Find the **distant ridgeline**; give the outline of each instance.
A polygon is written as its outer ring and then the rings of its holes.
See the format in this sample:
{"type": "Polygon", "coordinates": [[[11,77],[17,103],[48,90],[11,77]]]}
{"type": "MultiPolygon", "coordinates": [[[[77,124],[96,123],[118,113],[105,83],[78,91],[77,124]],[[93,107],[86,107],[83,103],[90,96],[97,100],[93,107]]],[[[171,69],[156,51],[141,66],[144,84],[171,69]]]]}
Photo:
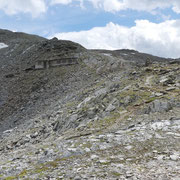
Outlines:
{"type": "Polygon", "coordinates": [[[32,70],[36,70],[47,69],[60,66],[64,66],[78,64],[78,58],[74,57],[69,57],[67,58],[54,58],[46,60],[38,60],[35,64],[35,65],[30,68],[25,69],[25,71],[32,70]]]}

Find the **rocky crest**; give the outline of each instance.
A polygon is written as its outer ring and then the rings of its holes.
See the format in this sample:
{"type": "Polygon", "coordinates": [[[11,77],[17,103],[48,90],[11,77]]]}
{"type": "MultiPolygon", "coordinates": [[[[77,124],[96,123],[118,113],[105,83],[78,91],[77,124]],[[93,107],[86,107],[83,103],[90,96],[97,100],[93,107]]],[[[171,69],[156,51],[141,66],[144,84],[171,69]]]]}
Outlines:
{"type": "Polygon", "coordinates": [[[133,179],[154,180],[159,179],[176,180],[180,179],[180,74],[180,59],[165,59],[131,50],[118,50],[114,51],[102,50],[87,50],[80,45],[69,41],[64,41],[55,39],[49,40],[43,38],[22,33],[15,33],[0,29],[0,42],[8,46],[0,49],[0,149],[0,179],[89,179],[133,179]],[[77,58],[78,64],[61,66],[47,69],[37,70],[31,68],[40,60],[49,60],[53,57],[64,58],[77,58]]]}

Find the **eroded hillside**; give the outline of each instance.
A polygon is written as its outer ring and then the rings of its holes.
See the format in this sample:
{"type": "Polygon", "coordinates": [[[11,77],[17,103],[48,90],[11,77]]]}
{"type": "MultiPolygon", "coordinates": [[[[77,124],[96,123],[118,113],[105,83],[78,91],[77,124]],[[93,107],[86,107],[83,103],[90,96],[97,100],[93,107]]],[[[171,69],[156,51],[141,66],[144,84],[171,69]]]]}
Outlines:
{"type": "Polygon", "coordinates": [[[0,152],[0,179],[134,179],[164,179],[171,179],[176,180],[180,178],[180,129],[180,61],[160,58],[130,50],[107,51],[103,50],[87,50],[74,42],[64,41],[39,39],[35,42],[27,39],[28,43],[18,41],[15,49],[11,51],[11,41],[3,41],[8,47],[0,49],[1,57],[1,74],[0,105],[1,129],[0,152]],[[61,59],[67,57],[74,57],[78,59],[78,64],[54,67],[37,70],[32,68],[40,59],[48,60],[55,56],[61,59]],[[27,47],[23,49],[25,43],[27,47]]]}

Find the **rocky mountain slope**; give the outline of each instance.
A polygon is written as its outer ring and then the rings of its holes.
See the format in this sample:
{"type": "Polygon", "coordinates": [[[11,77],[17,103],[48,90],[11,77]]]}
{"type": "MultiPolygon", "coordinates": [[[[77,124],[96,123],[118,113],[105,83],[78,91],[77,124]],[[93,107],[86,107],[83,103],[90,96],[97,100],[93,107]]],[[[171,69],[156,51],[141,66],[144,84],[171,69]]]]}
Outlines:
{"type": "Polygon", "coordinates": [[[88,50],[80,45],[73,42],[54,39],[50,40],[22,33],[15,33],[4,30],[0,30],[0,116],[0,179],[86,179],[133,179],[154,180],[159,179],[176,180],[180,179],[180,78],[180,59],[165,59],[131,50],[118,50],[114,51],[102,50],[88,50]],[[69,64],[54,67],[39,69],[33,68],[40,60],[49,61],[54,57],[59,59],[76,58],[78,63],[73,65],[69,64]]]}

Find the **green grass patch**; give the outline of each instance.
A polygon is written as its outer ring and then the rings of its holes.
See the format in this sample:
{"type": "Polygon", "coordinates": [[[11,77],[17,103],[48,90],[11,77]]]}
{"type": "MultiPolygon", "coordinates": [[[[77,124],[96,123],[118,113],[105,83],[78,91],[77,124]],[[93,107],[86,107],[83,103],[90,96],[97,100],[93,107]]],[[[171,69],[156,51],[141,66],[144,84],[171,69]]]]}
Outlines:
{"type": "Polygon", "coordinates": [[[14,176],[10,176],[3,179],[6,180],[13,180],[18,179],[18,178],[14,176]]]}

